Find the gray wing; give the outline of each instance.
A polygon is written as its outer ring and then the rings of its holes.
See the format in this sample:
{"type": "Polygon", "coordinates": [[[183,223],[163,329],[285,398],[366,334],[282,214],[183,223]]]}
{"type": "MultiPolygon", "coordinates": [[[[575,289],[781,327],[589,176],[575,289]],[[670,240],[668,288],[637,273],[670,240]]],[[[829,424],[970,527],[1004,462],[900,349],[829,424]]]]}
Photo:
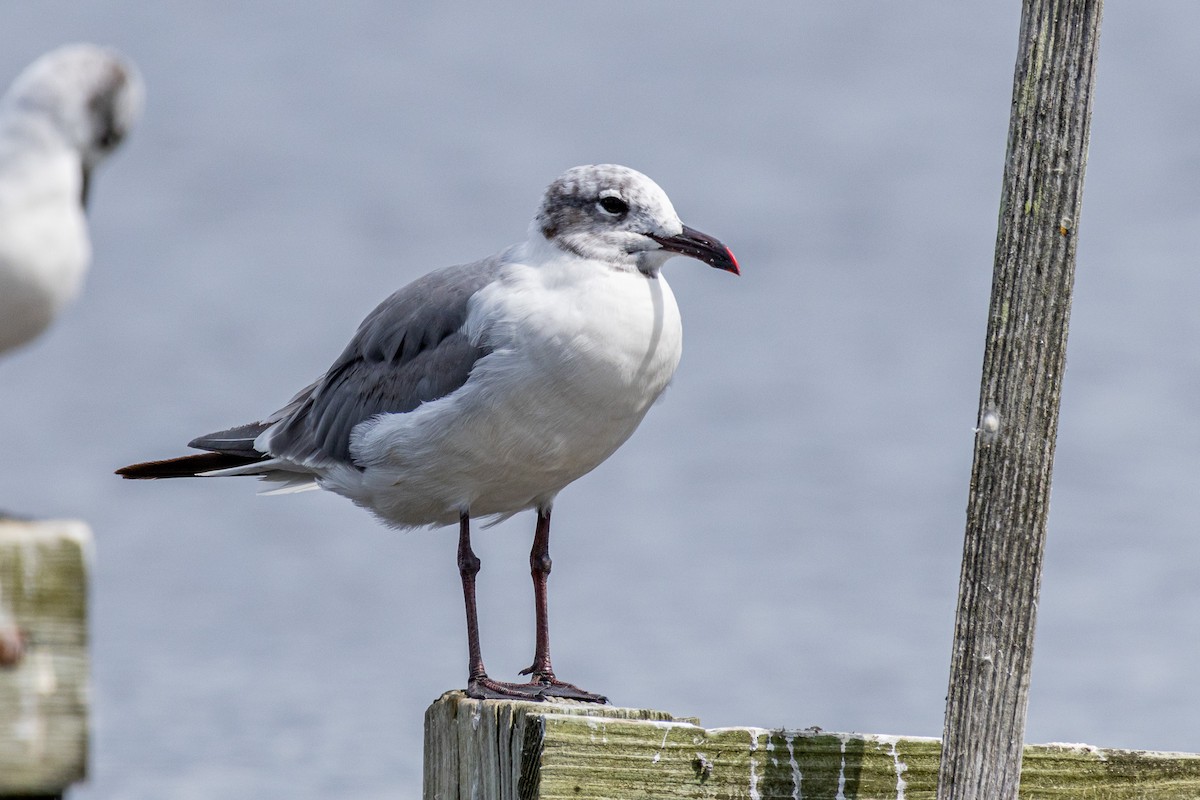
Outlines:
{"type": "Polygon", "coordinates": [[[348,346],[323,377],[297,395],[291,402],[268,420],[197,439],[191,445],[205,449],[229,450],[271,427],[270,449],[273,456],[304,462],[314,459],[350,462],[350,433],[356,425],[381,413],[405,413],[426,402],[445,396],[464,385],[476,362],[490,351],[470,341],[463,329],[471,296],[494,280],[503,261],[497,256],[473,264],[453,267],[430,273],[393,294],[366,317],[348,346]]]}

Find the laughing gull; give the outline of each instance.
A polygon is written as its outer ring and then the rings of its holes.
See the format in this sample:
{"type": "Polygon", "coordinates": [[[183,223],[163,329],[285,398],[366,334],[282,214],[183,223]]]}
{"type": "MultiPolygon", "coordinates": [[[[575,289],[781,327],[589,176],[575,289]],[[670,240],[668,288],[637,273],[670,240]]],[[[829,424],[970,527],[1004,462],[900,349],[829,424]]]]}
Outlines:
{"type": "Polygon", "coordinates": [[[117,472],[127,478],[253,475],[281,483],[280,492],[318,487],[343,495],[395,528],[459,524],[458,562],[466,610],[469,657],[468,694],[474,697],[540,699],[551,696],[603,703],[605,698],[557,679],[551,666],[546,595],[551,507],[558,492],[605,461],[634,431],[672,377],[681,356],[681,325],[677,304],[660,268],[672,255],[681,254],[738,275],[739,267],[730,250],[716,239],[682,224],[663,189],[641,173],[614,164],[569,169],[549,186],[525,242],[476,263],[433,271],[390,296],[364,320],[352,340],[327,373],[267,419],[194,439],[189,445],[208,452],[129,466],[117,472]],[[525,509],[536,509],[537,519],[530,560],[535,596],[536,643],[529,683],[505,683],[488,678],[480,652],[474,582],[481,565],[470,545],[471,518],[503,519],[525,509]]]}
{"type": "Polygon", "coordinates": [[[92,169],[122,141],[140,113],[143,93],[141,79],[132,63],[114,51],[87,43],[61,47],[35,60],[15,80],[0,102],[0,353],[38,336],[79,291],[92,253],[84,214],[92,169]]]}

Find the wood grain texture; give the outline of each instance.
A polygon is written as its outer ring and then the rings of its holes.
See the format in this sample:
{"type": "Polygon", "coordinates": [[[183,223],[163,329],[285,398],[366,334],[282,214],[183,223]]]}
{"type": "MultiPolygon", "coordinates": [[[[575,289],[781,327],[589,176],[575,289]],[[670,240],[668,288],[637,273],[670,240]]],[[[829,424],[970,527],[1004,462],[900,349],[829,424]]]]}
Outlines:
{"type": "MultiPolygon", "coordinates": [[[[448,692],[427,710],[424,800],[634,800],[645,798],[714,798],[838,800],[930,800],[936,796],[941,742],[933,738],[830,733],[814,729],[792,731],[745,727],[705,729],[694,719],[673,717],[663,712],[568,703],[539,703],[471,700],[460,692],[448,692]]],[[[1111,750],[1062,744],[1026,746],[1020,797],[1035,800],[1087,797],[1091,800],[1193,800],[1200,795],[1200,755],[1111,750]]]]}
{"type": "Polygon", "coordinates": [[[92,538],[87,525],[74,521],[1,521],[0,526],[0,627],[20,630],[25,641],[24,652],[15,665],[0,668],[0,797],[56,795],[85,776],[88,750],[89,672],[87,625],[87,589],[92,538]]]}
{"type": "Polygon", "coordinates": [[[1010,800],[1017,797],[1035,626],[1070,312],[1102,6],[1102,0],[1024,0],[1015,77],[969,498],[963,561],[943,741],[946,753],[941,766],[941,800],[1010,800]]]}

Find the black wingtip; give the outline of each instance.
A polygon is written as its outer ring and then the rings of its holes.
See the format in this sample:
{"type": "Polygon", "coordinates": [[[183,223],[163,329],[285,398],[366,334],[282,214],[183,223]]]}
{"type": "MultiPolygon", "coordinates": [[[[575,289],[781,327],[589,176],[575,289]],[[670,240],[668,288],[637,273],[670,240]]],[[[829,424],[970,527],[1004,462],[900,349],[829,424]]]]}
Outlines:
{"type": "Polygon", "coordinates": [[[171,478],[196,477],[206,472],[251,464],[264,459],[262,455],[256,458],[222,453],[202,453],[163,460],[143,462],[116,469],[115,474],[127,479],[141,480],[171,478]]]}

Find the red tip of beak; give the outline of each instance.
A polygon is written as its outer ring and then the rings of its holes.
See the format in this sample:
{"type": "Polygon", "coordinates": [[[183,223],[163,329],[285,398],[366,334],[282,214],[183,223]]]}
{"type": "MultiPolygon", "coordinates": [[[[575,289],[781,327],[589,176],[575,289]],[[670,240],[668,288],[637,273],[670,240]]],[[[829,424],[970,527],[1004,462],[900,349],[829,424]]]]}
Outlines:
{"type": "Polygon", "coordinates": [[[685,225],[679,234],[672,236],[659,236],[648,233],[648,237],[659,243],[663,249],[695,259],[714,267],[740,276],[740,268],[731,250],[717,239],[685,225]]]}
{"type": "Polygon", "coordinates": [[[736,258],[730,249],[726,246],[725,251],[732,266],[731,272],[736,275],[740,276],[740,268],[736,258]]]}

